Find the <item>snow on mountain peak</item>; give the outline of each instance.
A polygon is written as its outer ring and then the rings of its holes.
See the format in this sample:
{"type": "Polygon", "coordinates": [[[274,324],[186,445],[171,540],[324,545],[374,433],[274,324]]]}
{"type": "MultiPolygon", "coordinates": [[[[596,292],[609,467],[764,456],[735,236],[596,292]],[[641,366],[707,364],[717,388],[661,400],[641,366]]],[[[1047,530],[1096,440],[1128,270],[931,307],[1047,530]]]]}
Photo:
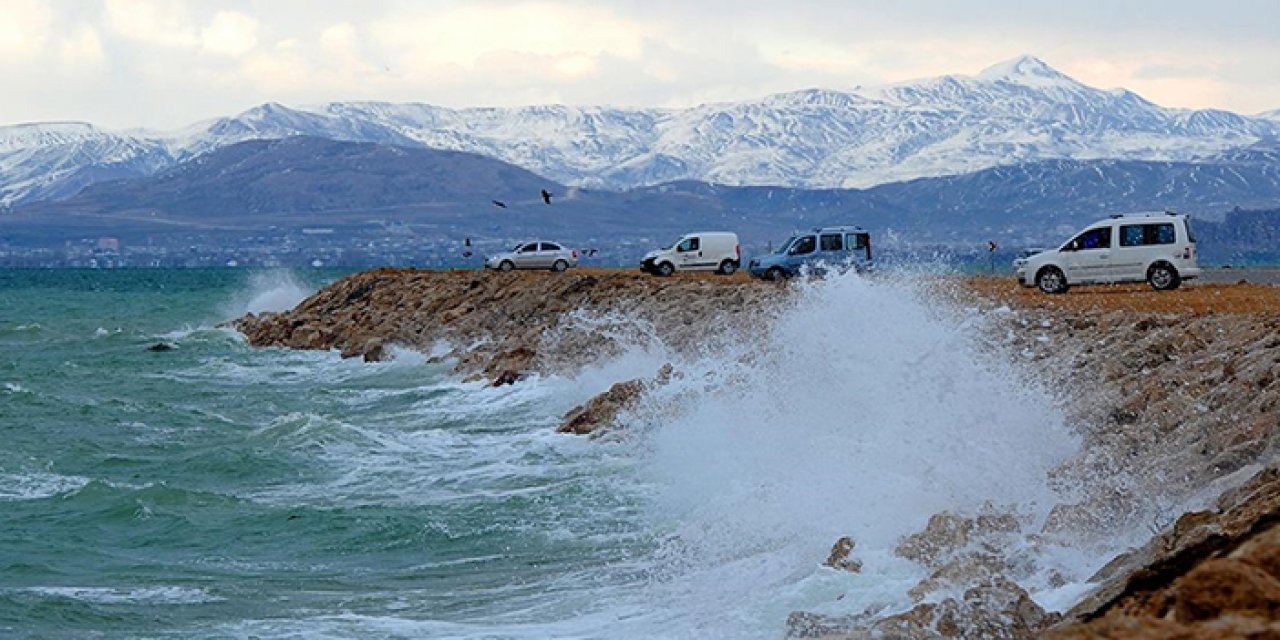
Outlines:
{"type": "Polygon", "coordinates": [[[975,79],[987,82],[1002,82],[1036,87],[1055,86],[1079,86],[1078,82],[1058,71],[1037,57],[1029,55],[1024,55],[1013,59],[990,66],[979,73],[975,79]]]}

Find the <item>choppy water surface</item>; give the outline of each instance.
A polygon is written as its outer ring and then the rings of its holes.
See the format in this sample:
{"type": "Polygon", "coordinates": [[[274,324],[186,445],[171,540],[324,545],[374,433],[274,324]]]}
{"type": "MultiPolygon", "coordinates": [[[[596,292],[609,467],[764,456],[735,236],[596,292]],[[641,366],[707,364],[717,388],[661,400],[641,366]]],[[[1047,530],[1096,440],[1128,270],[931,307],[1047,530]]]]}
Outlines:
{"type": "MultiPolygon", "coordinates": [[[[937,311],[911,283],[870,283],[855,276],[807,286],[798,305],[748,341],[710,354],[672,354],[649,344],[571,379],[536,379],[500,390],[463,382],[408,350],[390,363],[343,361],[336,354],[253,349],[216,323],[242,313],[287,308],[336,274],[217,271],[0,271],[0,636],[136,638],[545,638],[778,638],[792,609],[842,613],[907,605],[903,594],[924,571],[890,554],[893,544],[941,509],[973,512],[989,504],[1011,506],[1034,521],[1053,503],[1044,474],[1078,447],[1048,396],[1000,360],[973,346],[978,318],[937,311]],[[652,373],[667,360],[686,373],[634,415],[630,438],[606,442],[554,434],[559,415],[613,382],[652,373]],[[818,566],[840,535],[854,535],[866,569],[857,576],[818,566]],[[172,342],[177,350],[151,353],[148,344],[172,342]]],[[[1044,565],[1080,578],[1092,563],[1063,548],[1044,565]]],[[[1045,588],[1036,595],[1051,604],[1062,595],[1045,588]]]]}

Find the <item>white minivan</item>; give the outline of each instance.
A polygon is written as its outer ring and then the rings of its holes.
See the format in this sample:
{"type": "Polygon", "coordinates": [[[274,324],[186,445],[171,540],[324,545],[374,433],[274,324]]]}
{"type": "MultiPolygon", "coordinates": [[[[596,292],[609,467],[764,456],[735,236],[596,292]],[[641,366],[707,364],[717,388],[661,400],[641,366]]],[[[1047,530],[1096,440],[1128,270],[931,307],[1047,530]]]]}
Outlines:
{"type": "Polygon", "coordinates": [[[1025,286],[1036,286],[1046,293],[1064,293],[1071,285],[1147,281],[1155,290],[1170,290],[1178,288],[1182,281],[1199,277],[1195,238],[1188,215],[1168,213],[1140,215],[1119,215],[1091,224],[1057,249],[1045,251],[1029,257],[1015,267],[1019,283],[1025,286]]]}
{"type": "Polygon", "coordinates": [[[696,232],[683,235],[668,248],[652,251],[645,255],[641,263],[641,270],[655,275],[668,276],[678,271],[713,271],[726,275],[733,274],[740,266],[740,247],[737,235],[731,232],[696,232]]]}

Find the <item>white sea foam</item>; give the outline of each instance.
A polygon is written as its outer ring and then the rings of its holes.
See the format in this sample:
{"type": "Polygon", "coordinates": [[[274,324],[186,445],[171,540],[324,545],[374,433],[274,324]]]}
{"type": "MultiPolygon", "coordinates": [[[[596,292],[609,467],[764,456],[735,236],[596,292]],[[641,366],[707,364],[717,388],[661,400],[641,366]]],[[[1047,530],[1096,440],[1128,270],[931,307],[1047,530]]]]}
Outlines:
{"type": "Polygon", "coordinates": [[[0,474],[0,501],[18,501],[42,499],[74,491],[83,487],[89,482],[88,478],[77,476],[67,476],[43,472],[33,473],[0,474]]]}
{"type": "Polygon", "coordinates": [[[226,600],[201,589],[175,586],[143,587],[137,588],[89,587],[58,587],[35,587],[9,590],[13,592],[25,592],[49,597],[64,598],[99,604],[115,605],[126,604],[198,604],[220,602],[226,600]]]}

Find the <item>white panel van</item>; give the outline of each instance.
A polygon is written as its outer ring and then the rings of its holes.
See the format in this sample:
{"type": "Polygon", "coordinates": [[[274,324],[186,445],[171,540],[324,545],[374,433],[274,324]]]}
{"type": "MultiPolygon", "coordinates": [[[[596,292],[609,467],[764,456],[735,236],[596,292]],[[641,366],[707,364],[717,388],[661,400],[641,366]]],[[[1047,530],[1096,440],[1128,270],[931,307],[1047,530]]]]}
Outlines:
{"type": "Polygon", "coordinates": [[[740,247],[737,235],[731,232],[696,232],[683,235],[668,248],[652,251],[645,255],[641,263],[641,270],[655,275],[668,276],[678,271],[713,271],[726,275],[733,274],[740,266],[740,247]]]}

